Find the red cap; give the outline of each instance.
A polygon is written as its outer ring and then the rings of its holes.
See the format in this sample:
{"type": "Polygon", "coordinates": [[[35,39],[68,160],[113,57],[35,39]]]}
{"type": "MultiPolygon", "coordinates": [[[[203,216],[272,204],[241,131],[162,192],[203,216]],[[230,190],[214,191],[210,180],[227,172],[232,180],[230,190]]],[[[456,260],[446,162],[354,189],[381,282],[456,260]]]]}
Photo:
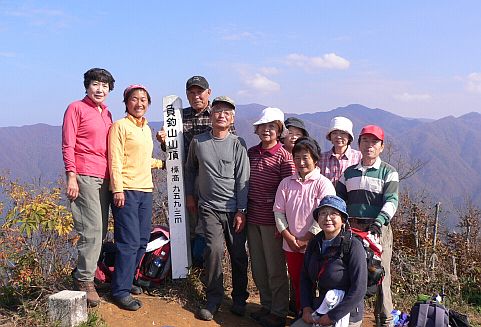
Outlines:
{"type": "Polygon", "coordinates": [[[378,126],[374,125],[368,125],[363,127],[359,135],[359,137],[366,134],[371,134],[378,138],[379,140],[384,141],[384,132],[382,128],[378,126]]]}

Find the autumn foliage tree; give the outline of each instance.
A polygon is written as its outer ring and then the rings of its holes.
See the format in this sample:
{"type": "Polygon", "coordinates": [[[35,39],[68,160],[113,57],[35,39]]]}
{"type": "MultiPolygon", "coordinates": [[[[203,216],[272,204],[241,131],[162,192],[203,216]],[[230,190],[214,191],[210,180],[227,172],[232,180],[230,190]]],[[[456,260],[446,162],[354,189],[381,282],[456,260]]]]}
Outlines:
{"type": "Polygon", "coordinates": [[[73,224],[71,213],[63,204],[60,187],[48,188],[38,188],[33,185],[10,182],[2,177],[0,184],[5,200],[2,208],[4,220],[0,230],[0,285],[2,294],[1,298],[4,305],[15,305],[20,303],[24,300],[36,296],[44,290],[53,288],[70,273],[72,258],[74,254],[72,244],[76,239],[71,235],[73,224]]]}

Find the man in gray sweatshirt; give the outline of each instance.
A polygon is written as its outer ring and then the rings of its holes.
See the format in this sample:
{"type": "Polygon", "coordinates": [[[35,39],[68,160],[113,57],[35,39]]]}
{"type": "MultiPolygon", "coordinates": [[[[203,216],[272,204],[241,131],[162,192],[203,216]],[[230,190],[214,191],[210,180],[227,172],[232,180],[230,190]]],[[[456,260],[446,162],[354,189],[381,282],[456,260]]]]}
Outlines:
{"type": "Polygon", "coordinates": [[[235,102],[224,95],[213,100],[210,116],[212,123],[212,130],[194,137],[190,145],[185,169],[186,181],[186,203],[187,207],[195,205],[194,193],[195,195],[194,182],[198,177],[198,206],[199,218],[204,230],[206,242],[206,249],[204,253],[205,263],[205,276],[204,283],[206,291],[207,305],[198,312],[198,318],[205,320],[212,320],[222,301],[224,294],[222,264],[225,240],[230,257],[232,272],[232,281],[233,289],[232,294],[233,304],[230,311],[238,315],[244,315],[246,302],[248,297],[247,286],[247,270],[248,260],[245,246],[246,240],[246,233],[245,229],[248,186],[250,170],[245,141],[241,138],[229,132],[230,127],[234,120],[235,112],[235,102]]]}

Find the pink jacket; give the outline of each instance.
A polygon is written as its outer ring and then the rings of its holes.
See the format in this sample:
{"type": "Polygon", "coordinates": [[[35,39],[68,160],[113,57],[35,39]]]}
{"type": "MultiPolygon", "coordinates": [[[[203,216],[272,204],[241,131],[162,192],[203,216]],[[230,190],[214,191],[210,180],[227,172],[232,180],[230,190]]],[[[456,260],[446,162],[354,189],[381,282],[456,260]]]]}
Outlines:
{"type": "Polygon", "coordinates": [[[64,117],[62,131],[62,150],[65,170],[73,172],[77,174],[103,178],[109,178],[107,155],[108,132],[112,123],[112,117],[106,106],[102,104],[102,112],[100,113],[95,103],[86,96],[82,100],[71,103],[66,110],[64,117]]]}

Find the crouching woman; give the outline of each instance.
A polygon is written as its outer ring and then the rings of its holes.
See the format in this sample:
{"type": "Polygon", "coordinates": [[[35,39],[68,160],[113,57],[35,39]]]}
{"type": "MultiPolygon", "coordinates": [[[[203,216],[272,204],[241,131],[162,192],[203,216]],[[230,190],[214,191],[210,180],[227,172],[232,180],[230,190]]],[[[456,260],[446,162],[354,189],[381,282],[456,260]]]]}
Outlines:
{"type": "Polygon", "coordinates": [[[115,122],[112,126],[109,133],[109,165],[111,177],[111,187],[113,194],[114,237],[117,249],[115,260],[115,268],[111,287],[112,299],[120,308],[133,311],[138,310],[142,305],[139,299],[132,298],[131,293],[140,294],[142,290],[132,284],[136,268],[145,251],[150,236],[152,215],[152,194],[153,186],[151,168],[164,168],[164,162],[152,158],[153,144],[151,131],[144,116],[151,102],[150,96],[146,88],[141,85],[131,85],[124,90],[124,101],[126,105],[126,117],[115,122]]]}
{"type": "Polygon", "coordinates": [[[296,327],[311,326],[316,323],[322,326],[342,326],[359,327],[362,323],[365,296],[367,284],[367,268],[365,252],[362,243],[355,237],[350,237],[349,231],[346,227],[348,215],[346,209],[346,203],[337,196],[327,195],[321,201],[319,205],[313,212],[313,216],[317,221],[322,230],[309,243],[305,254],[303,268],[300,281],[302,317],[292,325],[296,327]],[[346,238],[352,239],[349,253],[344,253],[342,245],[346,238]],[[329,304],[330,299],[334,302],[329,304]]]}

